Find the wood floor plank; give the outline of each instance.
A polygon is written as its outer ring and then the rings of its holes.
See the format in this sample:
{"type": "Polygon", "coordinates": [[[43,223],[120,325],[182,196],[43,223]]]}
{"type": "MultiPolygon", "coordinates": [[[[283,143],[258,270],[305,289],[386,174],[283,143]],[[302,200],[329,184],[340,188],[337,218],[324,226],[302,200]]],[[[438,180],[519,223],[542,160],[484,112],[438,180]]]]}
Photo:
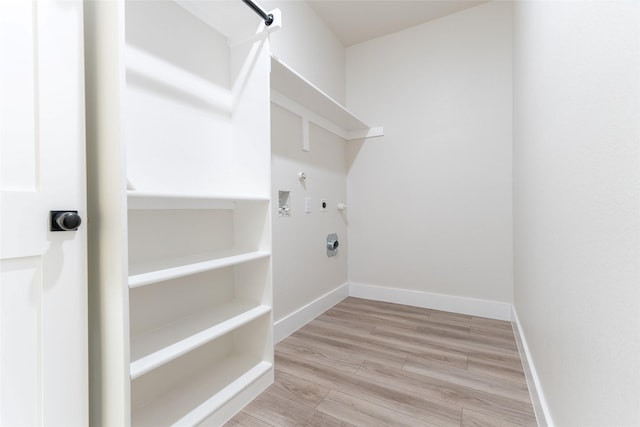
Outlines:
{"type": "Polygon", "coordinates": [[[396,346],[390,345],[386,345],[384,338],[378,338],[369,334],[363,335],[327,328],[320,319],[318,322],[311,325],[300,334],[313,340],[314,339],[324,340],[327,342],[331,342],[336,346],[342,345],[346,351],[357,351],[361,349],[365,349],[373,354],[390,359],[402,362],[407,358],[408,352],[400,349],[396,346]]]}
{"type": "Polygon", "coordinates": [[[434,364],[418,359],[410,357],[407,361],[402,369],[409,372],[413,372],[421,375],[439,379],[450,383],[467,387],[476,390],[515,399],[524,402],[529,402],[530,398],[526,384],[521,382],[491,376],[481,373],[469,371],[466,369],[456,369],[449,367],[443,369],[441,365],[434,364]]]}
{"type": "Polygon", "coordinates": [[[310,341],[305,342],[300,340],[296,337],[291,337],[291,339],[286,340],[279,344],[278,349],[281,352],[287,353],[293,356],[302,358],[326,365],[345,373],[355,373],[364,359],[345,352],[341,353],[332,349],[328,346],[321,346],[315,345],[310,341]]]}
{"type": "Polygon", "coordinates": [[[470,339],[470,327],[463,327],[457,326],[461,329],[453,329],[445,328],[437,326],[432,326],[433,324],[427,325],[421,325],[416,328],[416,332],[427,335],[432,336],[438,336],[446,338],[459,339],[466,340],[470,339]]]}
{"type": "Polygon", "coordinates": [[[340,308],[367,313],[391,316],[396,316],[399,318],[416,322],[421,322],[429,320],[429,310],[421,309],[413,311],[407,310],[405,306],[395,304],[383,303],[378,303],[374,301],[358,299],[351,297],[342,301],[339,306],[340,308]]]}
{"type": "Polygon", "coordinates": [[[331,391],[323,402],[319,405],[318,410],[334,417],[358,426],[392,425],[402,427],[414,427],[428,425],[418,419],[413,417],[405,412],[396,411],[369,402],[341,392],[331,391]]]}
{"type": "Polygon", "coordinates": [[[383,384],[352,376],[347,377],[337,374],[329,368],[307,361],[289,358],[286,354],[278,353],[276,357],[277,366],[291,374],[302,377],[309,381],[316,382],[325,386],[374,403],[395,410],[401,410],[409,412],[431,424],[441,426],[459,426],[461,410],[458,406],[439,401],[434,401],[422,396],[402,390],[387,387],[383,384]]]}
{"type": "Polygon", "coordinates": [[[439,322],[435,322],[431,320],[427,320],[418,325],[419,326],[426,327],[430,328],[434,330],[434,332],[440,330],[443,332],[462,332],[468,335],[470,334],[471,328],[470,326],[466,326],[450,324],[439,322]]]}
{"type": "Polygon", "coordinates": [[[269,389],[263,393],[246,407],[244,408],[243,412],[260,420],[278,427],[298,427],[302,425],[306,426],[325,427],[345,427],[351,425],[336,418],[312,408],[299,404],[297,401],[285,398],[275,393],[269,389]]]}
{"type": "Polygon", "coordinates": [[[275,380],[273,385],[270,387],[270,391],[278,394],[278,395],[291,400],[295,400],[304,405],[314,408],[324,399],[331,389],[320,385],[314,382],[307,381],[300,377],[288,374],[281,370],[276,370],[275,380]]]}
{"type": "Polygon", "coordinates": [[[497,418],[493,416],[480,413],[465,408],[462,412],[462,416],[461,427],[513,427],[534,426],[537,424],[527,424],[511,422],[497,418]]]}
{"type": "Polygon", "coordinates": [[[467,324],[467,325],[472,322],[473,316],[469,315],[438,310],[432,310],[429,317],[433,320],[439,320],[454,324],[458,323],[467,324]]]}
{"type": "MultiPolygon", "coordinates": [[[[360,345],[351,341],[342,341],[311,333],[296,333],[296,338],[304,341],[313,343],[312,346],[328,348],[335,352],[339,352],[349,355],[354,362],[357,361],[358,365],[366,360],[387,364],[391,366],[399,367],[403,366],[407,356],[403,353],[395,352],[388,352],[378,349],[373,349],[365,345],[360,345]]],[[[466,366],[466,357],[464,362],[466,366]]]]}
{"type": "Polygon", "coordinates": [[[228,423],[229,427],[350,426],[437,426],[448,427],[495,426],[500,427],[535,426],[536,422],[511,324],[507,322],[459,314],[349,297],[275,346],[275,383],[228,423]]]}
{"type": "Polygon", "coordinates": [[[401,338],[391,337],[373,333],[365,335],[358,335],[333,329],[327,329],[320,323],[314,321],[314,325],[311,325],[304,331],[315,336],[328,336],[337,341],[360,345],[370,349],[371,351],[376,352],[382,357],[390,358],[392,354],[404,358],[410,355],[419,356],[428,355],[448,357],[452,359],[462,359],[466,362],[466,356],[467,352],[458,350],[451,351],[447,346],[436,343],[436,345],[425,345],[421,342],[415,344],[401,338]]]}
{"type": "Polygon", "coordinates": [[[367,308],[370,307],[375,307],[384,309],[403,314],[408,314],[410,313],[428,317],[433,310],[425,308],[406,305],[386,302],[353,297],[348,297],[340,303],[340,305],[345,304],[355,305],[367,308]]]}
{"type": "Polygon", "coordinates": [[[388,339],[400,346],[413,346],[421,347],[466,355],[479,354],[488,357],[495,354],[502,355],[508,355],[518,357],[517,349],[505,348],[480,341],[475,341],[471,338],[465,339],[446,337],[435,335],[430,335],[428,332],[424,333],[411,333],[401,329],[384,326],[377,326],[371,334],[373,336],[388,339]]]}
{"type": "Polygon", "coordinates": [[[497,329],[508,330],[512,328],[510,322],[473,316],[447,312],[443,311],[433,310],[430,315],[430,320],[436,322],[441,322],[465,326],[471,326],[492,328],[497,329]]]}
{"type": "Polygon", "coordinates": [[[523,420],[530,422],[536,419],[530,402],[523,402],[509,398],[479,391],[442,380],[383,366],[365,362],[359,370],[357,375],[378,383],[382,382],[389,387],[399,388],[412,392],[457,405],[463,408],[469,408],[478,412],[494,414],[502,419],[517,422],[523,420]]]}
{"type": "Polygon", "coordinates": [[[480,326],[470,326],[470,333],[480,336],[486,336],[491,337],[500,338],[511,341],[515,341],[513,329],[508,329],[496,328],[480,326]]]}
{"type": "Polygon", "coordinates": [[[386,319],[373,315],[362,313],[358,313],[353,311],[340,309],[340,307],[335,307],[322,314],[322,317],[330,317],[339,319],[345,322],[353,322],[377,325],[386,325],[406,329],[412,332],[417,327],[415,322],[399,319],[386,319]]]}
{"type": "MultiPolygon", "coordinates": [[[[378,326],[383,325],[391,326],[386,320],[402,320],[402,323],[411,329],[414,326],[426,326],[439,329],[464,332],[469,333],[471,328],[469,325],[458,325],[436,320],[432,320],[428,313],[404,313],[397,308],[393,309],[386,307],[368,307],[362,303],[354,304],[344,301],[334,308],[335,310],[348,311],[354,313],[359,313],[370,316],[370,324],[378,326]]],[[[483,329],[483,326],[474,326],[474,328],[483,329]]],[[[504,330],[500,329],[495,330],[503,334],[504,330]]],[[[395,304],[384,303],[391,307],[395,304]]],[[[495,329],[489,329],[490,332],[495,329]]],[[[404,308],[405,306],[398,306],[404,308]]]]}
{"type": "Polygon", "coordinates": [[[515,340],[506,340],[500,337],[488,336],[489,335],[480,336],[476,333],[463,333],[450,331],[446,331],[425,326],[420,326],[416,328],[416,335],[425,335],[431,337],[440,337],[467,344],[476,344],[482,347],[488,347],[492,349],[503,349],[511,353],[516,353],[518,352],[515,340]]]}
{"type": "Polygon", "coordinates": [[[419,326],[429,324],[435,327],[440,327],[448,329],[460,329],[468,331],[470,327],[466,326],[453,325],[445,323],[431,321],[428,313],[405,313],[397,309],[392,309],[384,307],[368,307],[362,304],[352,304],[348,302],[342,302],[339,306],[333,308],[344,311],[348,311],[352,313],[359,313],[363,315],[371,316],[372,320],[377,324],[383,324],[387,321],[395,322],[400,321],[408,326],[419,326]]]}
{"type": "Polygon", "coordinates": [[[304,326],[297,331],[304,331],[308,328],[320,323],[332,328],[335,329],[357,333],[370,333],[376,326],[369,323],[345,322],[342,320],[327,316],[320,315],[310,323],[304,326]]]}
{"type": "Polygon", "coordinates": [[[260,420],[244,412],[241,412],[226,424],[227,427],[273,427],[273,425],[260,420]]]}
{"type": "Polygon", "coordinates": [[[409,355],[402,366],[402,368],[409,366],[421,367],[422,366],[427,366],[431,368],[438,367],[444,371],[447,371],[453,369],[467,370],[468,360],[466,356],[462,356],[450,353],[426,351],[418,355],[409,355]]]}
{"type": "Polygon", "coordinates": [[[515,355],[496,353],[482,353],[476,352],[469,355],[470,365],[482,365],[495,370],[498,371],[502,369],[509,371],[524,373],[523,367],[519,356],[515,355]]]}
{"type": "Polygon", "coordinates": [[[504,363],[500,364],[496,363],[489,363],[481,360],[474,357],[470,357],[467,366],[467,371],[481,374],[498,379],[503,379],[526,386],[526,378],[521,365],[513,363],[504,363]]]}
{"type": "Polygon", "coordinates": [[[487,327],[499,328],[508,330],[512,330],[512,326],[510,322],[502,320],[493,319],[487,318],[482,317],[472,316],[472,323],[479,326],[481,325],[487,327]]]}

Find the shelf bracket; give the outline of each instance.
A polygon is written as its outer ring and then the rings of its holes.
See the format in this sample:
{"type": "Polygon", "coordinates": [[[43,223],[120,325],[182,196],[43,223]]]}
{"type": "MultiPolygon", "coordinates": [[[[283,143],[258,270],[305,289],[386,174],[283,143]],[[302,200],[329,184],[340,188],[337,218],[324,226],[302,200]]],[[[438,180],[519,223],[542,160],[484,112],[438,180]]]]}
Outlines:
{"type": "Polygon", "coordinates": [[[271,91],[271,102],[302,118],[303,122],[303,143],[302,150],[309,151],[308,133],[309,121],[340,137],[348,141],[351,140],[376,137],[385,135],[383,127],[373,127],[348,131],[330,121],[296,102],[287,96],[272,88],[271,91]]]}
{"type": "Polygon", "coordinates": [[[309,118],[303,115],[302,120],[302,139],[303,141],[302,150],[308,152],[310,151],[309,124],[309,118]]]}

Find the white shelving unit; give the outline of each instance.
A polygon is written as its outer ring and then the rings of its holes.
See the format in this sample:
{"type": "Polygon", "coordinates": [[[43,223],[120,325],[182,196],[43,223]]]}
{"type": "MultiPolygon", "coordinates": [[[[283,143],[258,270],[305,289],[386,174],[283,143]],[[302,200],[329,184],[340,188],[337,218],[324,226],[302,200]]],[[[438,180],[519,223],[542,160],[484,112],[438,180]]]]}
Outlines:
{"type": "Polygon", "coordinates": [[[88,131],[90,215],[91,399],[92,425],[221,425],[273,381],[270,183],[269,45],[265,30],[249,9],[230,7],[222,2],[119,1],[115,2],[89,2],[85,7],[88,131]]]}
{"type": "Polygon", "coordinates": [[[284,108],[299,115],[305,119],[313,122],[346,140],[350,140],[374,137],[385,135],[382,127],[373,127],[367,124],[342,105],[286,64],[272,55],[271,60],[271,101],[284,108]]]}

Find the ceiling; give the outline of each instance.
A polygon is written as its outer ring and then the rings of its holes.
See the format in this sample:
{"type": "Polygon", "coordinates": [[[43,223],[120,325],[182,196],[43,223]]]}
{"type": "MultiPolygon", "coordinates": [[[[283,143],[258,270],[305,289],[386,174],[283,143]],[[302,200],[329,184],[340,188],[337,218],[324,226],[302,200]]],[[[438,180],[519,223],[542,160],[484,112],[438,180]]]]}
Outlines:
{"type": "Polygon", "coordinates": [[[448,0],[306,0],[309,4],[346,47],[374,38],[382,36],[454,13],[486,2],[488,0],[476,1],[448,0]]]}

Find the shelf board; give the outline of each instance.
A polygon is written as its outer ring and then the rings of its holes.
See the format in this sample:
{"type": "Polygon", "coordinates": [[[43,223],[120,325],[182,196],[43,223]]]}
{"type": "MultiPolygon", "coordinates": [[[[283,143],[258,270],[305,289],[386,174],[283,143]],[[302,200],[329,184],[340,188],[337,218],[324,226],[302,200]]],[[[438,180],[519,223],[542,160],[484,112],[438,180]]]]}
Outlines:
{"type": "Polygon", "coordinates": [[[252,357],[232,353],[228,358],[215,364],[211,368],[173,387],[170,392],[164,394],[143,407],[134,408],[132,415],[132,425],[138,426],[177,425],[197,425],[222,406],[273,369],[273,364],[265,361],[257,361],[252,357]],[[197,402],[191,407],[191,402],[197,402]]]}
{"type": "Polygon", "coordinates": [[[134,379],[175,359],[180,356],[217,338],[271,311],[271,307],[241,300],[235,300],[219,307],[214,307],[171,324],[164,328],[158,328],[136,336],[132,337],[131,353],[133,361],[130,366],[130,377],[134,379]]]}
{"type": "Polygon", "coordinates": [[[133,288],[173,279],[240,264],[268,257],[272,254],[268,251],[253,251],[251,252],[222,252],[208,253],[195,255],[139,265],[130,267],[130,274],[128,280],[129,287],[133,288]]]}
{"type": "Polygon", "coordinates": [[[271,60],[271,79],[272,101],[287,109],[306,109],[329,122],[327,126],[317,122],[323,120],[311,119],[318,124],[346,139],[352,139],[379,136],[383,135],[383,127],[371,127],[348,110],[342,105],[277,58],[272,55],[271,60]],[[339,129],[331,129],[332,125],[339,129]]]}
{"type": "Polygon", "coordinates": [[[178,194],[145,192],[131,190],[127,192],[128,204],[128,209],[136,210],[140,210],[144,209],[148,210],[161,209],[167,210],[174,209],[234,209],[238,202],[269,202],[269,196],[233,195],[218,195],[178,194]]]}

